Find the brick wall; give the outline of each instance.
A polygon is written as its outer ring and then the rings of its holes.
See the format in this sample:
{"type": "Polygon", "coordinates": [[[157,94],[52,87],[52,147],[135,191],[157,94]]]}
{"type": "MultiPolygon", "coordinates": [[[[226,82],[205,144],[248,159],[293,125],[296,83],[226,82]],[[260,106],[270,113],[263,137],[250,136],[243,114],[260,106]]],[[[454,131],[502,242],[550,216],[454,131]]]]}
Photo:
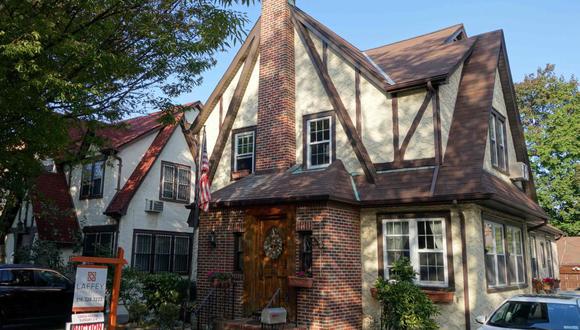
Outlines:
{"type": "Polygon", "coordinates": [[[262,0],[262,9],[260,39],[260,59],[258,105],[258,118],[256,142],[256,171],[280,170],[287,169],[295,163],[295,71],[294,46],[294,30],[291,18],[291,8],[286,0],[262,0]]]}
{"type": "MultiPolygon", "coordinates": [[[[298,205],[296,211],[296,265],[299,270],[299,231],[310,230],[315,238],[313,245],[313,270],[314,285],[311,289],[297,289],[297,313],[299,325],[311,329],[360,329],[362,325],[362,305],[360,237],[360,214],[358,209],[340,205],[323,203],[298,205]],[[322,244],[317,244],[316,239],[322,244]]],[[[212,270],[233,272],[234,262],[234,233],[243,231],[244,210],[232,208],[218,209],[202,216],[199,229],[198,266],[198,299],[203,299],[211,285],[207,279],[207,273],[212,270]],[[209,236],[212,231],[216,232],[217,246],[213,249],[209,242],[209,236]]],[[[235,317],[242,317],[243,274],[235,274],[235,317]]],[[[231,303],[227,299],[226,304],[231,303]]]]}
{"type": "MultiPolygon", "coordinates": [[[[297,294],[299,326],[305,326],[311,329],[360,329],[362,325],[362,302],[360,238],[360,214],[357,209],[333,204],[311,204],[297,206],[297,223],[311,222],[312,233],[314,238],[313,247],[313,265],[312,270],[314,281],[312,289],[299,289],[297,294]],[[316,244],[316,238],[320,241],[322,245],[316,244]]],[[[300,258],[297,254],[297,264],[300,258]]]]}
{"type": "MultiPolygon", "coordinates": [[[[208,272],[212,271],[229,272],[234,272],[234,233],[243,231],[244,212],[243,210],[231,208],[223,208],[219,210],[212,210],[208,213],[202,213],[199,227],[197,280],[198,294],[198,301],[203,300],[210,288],[210,284],[207,277],[208,272]],[[212,247],[209,241],[209,238],[212,231],[216,232],[216,248],[212,247]]],[[[239,273],[234,273],[234,313],[235,317],[242,317],[243,274],[239,273]]],[[[225,312],[225,316],[229,318],[231,304],[231,292],[221,292],[221,290],[218,295],[218,299],[210,302],[220,304],[216,310],[225,312]]]]}

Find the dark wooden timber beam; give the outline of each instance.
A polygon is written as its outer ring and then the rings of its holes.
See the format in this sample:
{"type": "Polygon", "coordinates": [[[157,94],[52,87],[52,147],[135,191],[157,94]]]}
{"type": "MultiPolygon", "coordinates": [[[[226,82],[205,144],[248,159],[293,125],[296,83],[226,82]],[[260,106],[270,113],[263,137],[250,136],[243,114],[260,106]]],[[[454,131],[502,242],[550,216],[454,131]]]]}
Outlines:
{"type": "Polygon", "coordinates": [[[239,69],[246,60],[250,52],[250,46],[254,40],[257,40],[260,32],[260,18],[258,20],[238,52],[232,61],[230,65],[212,93],[192,125],[192,127],[187,131],[196,134],[200,131],[209,116],[218,103],[227,88],[235,76],[239,69]]]}
{"type": "Polygon", "coordinates": [[[426,95],[424,100],[413,121],[406,135],[401,144],[399,151],[400,155],[400,159],[403,160],[407,148],[413,135],[414,135],[432,98],[433,94],[431,90],[429,90],[426,95]]]}
{"type": "Polygon", "coordinates": [[[257,61],[259,48],[259,38],[255,38],[251,43],[250,50],[245,62],[238,82],[224,118],[221,124],[218,136],[209,161],[210,163],[209,181],[212,182],[218,167],[220,158],[221,158],[240,106],[252,73],[257,61]]]}
{"type": "Polygon", "coordinates": [[[368,182],[372,183],[376,183],[376,170],[360,137],[349,115],[347,110],[342,101],[339,94],[330,77],[327,71],[322,60],[317,52],[314,44],[304,25],[294,19],[294,23],[298,31],[299,36],[304,43],[306,47],[307,52],[312,60],[317,73],[333,107],[352,146],[358,159],[362,166],[365,175],[368,182]]]}

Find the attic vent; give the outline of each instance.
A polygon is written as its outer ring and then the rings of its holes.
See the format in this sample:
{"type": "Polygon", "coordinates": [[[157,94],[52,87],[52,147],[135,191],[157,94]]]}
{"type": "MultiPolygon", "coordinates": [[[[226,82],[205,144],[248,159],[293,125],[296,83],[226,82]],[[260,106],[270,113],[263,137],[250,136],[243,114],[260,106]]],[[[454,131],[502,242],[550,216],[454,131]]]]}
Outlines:
{"type": "Polygon", "coordinates": [[[462,29],[456,32],[451,36],[448,39],[446,43],[451,43],[465,39],[467,37],[465,31],[462,29]]]}
{"type": "Polygon", "coordinates": [[[165,204],[161,201],[151,200],[146,199],[145,213],[146,212],[155,213],[159,213],[163,211],[164,205],[165,204]]]}

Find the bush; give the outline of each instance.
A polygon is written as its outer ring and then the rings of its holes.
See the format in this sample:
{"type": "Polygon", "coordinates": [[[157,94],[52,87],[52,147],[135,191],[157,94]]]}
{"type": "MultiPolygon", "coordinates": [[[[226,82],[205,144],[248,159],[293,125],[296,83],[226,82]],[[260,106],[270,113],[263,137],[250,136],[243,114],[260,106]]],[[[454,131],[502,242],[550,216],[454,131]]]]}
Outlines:
{"type": "Polygon", "coordinates": [[[135,301],[136,302],[132,302],[127,305],[127,309],[129,313],[129,322],[135,323],[138,326],[142,326],[146,317],[148,314],[147,306],[146,304],[141,302],[135,301]]]}
{"type": "Polygon", "coordinates": [[[160,328],[163,329],[173,329],[176,323],[176,321],[179,317],[180,306],[176,304],[170,303],[164,303],[159,306],[157,314],[160,328]]]}
{"type": "Polygon", "coordinates": [[[383,329],[418,330],[425,330],[438,329],[438,325],[433,318],[439,314],[439,310],[421,289],[412,282],[416,274],[410,264],[409,260],[405,258],[401,258],[393,264],[390,275],[392,279],[388,280],[380,278],[376,282],[377,293],[377,297],[383,307],[381,321],[383,329]]]}
{"type": "Polygon", "coordinates": [[[143,298],[149,309],[158,312],[160,306],[167,303],[181,305],[187,301],[187,293],[189,281],[174,273],[160,273],[156,274],[146,274],[142,280],[142,292],[143,298]]]}

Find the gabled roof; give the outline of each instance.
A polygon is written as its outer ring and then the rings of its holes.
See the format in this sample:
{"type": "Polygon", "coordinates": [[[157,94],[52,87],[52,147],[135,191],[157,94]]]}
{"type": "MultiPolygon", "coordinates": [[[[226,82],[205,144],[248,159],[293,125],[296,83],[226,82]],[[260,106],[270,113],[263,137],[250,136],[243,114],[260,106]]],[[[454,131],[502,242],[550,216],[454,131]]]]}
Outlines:
{"type": "Polygon", "coordinates": [[[70,244],[74,243],[79,232],[79,226],[76,215],[74,206],[64,174],[60,173],[43,173],[36,179],[35,188],[31,196],[34,217],[40,240],[70,244]]]}
{"type": "Polygon", "coordinates": [[[244,178],[217,191],[212,194],[212,204],[222,206],[276,203],[282,201],[313,201],[328,200],[350,203],[356,203],[356,198],[350,176],[340,160],[336,160],[324,170],[299,172],[295,173],[290,170],[280,173],[253,175],[244,178]]]}
{"type": "MultiPolygon", "coordinates": [[[[116,193],[107,208],[104,214],[114,217],[119,217],[125,215],[128,207],[134,195],[140,186],[153,165],[166,145],[179,123],[174,123],[163,127],[159,132],[141,159],[139,163],[124,185],[121,190],[116,193]]],[[[183,114],[178,114],[176,120],[178,122],[182,119],[183,114]]]]}
{"type": "Polygon", "coordinates": [[[396,82],[395,86],[391,86],[387,89],[394,89],[400,86],[409,86],[429,80],[446,79],[454,70],[470,53],[475,42],[474,38],[466,38],[452,42],[450,39],[460,33],[465,34],[462,23],[421,36],[364,51],[372,60],[396,82]]]}
{"type": "MultiPolygon", "coordinates": [[[[95,134],[98,138],[102,138],[104,143],[104,148],[118,149],[148,134],[160,129],[164,125],[160,120],[165,112],[158,111],[149,114],[129,119],[113,124],[109,124],[96,130],[95,134]]],[[[84,140],[87,133],[89,133],[84,123],[80,122],[72,126],[69,130],[69,137],[71,141],[71,151],[76,152],[80,151],[84,140]]],[[[183,106],[189,106],[201,110],[203,104],[199,101],[188,103],[183,106]]]]}

